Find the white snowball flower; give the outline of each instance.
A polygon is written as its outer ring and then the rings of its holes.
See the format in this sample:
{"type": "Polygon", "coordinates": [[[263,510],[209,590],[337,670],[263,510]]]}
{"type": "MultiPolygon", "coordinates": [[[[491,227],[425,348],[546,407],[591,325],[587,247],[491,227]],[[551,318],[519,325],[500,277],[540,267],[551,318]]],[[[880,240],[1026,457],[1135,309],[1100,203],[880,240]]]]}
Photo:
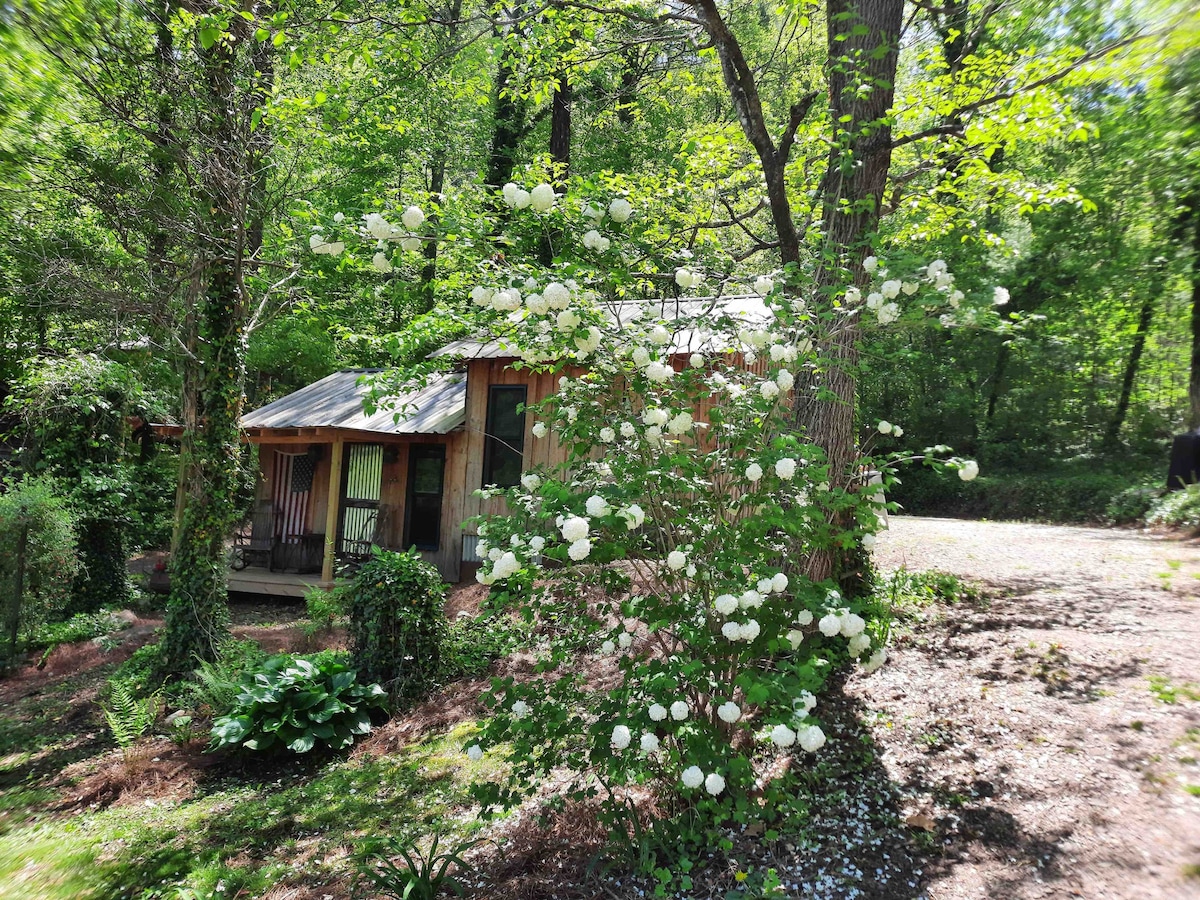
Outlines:
{"type": "Polygon", "coordinates": [[[959,468],[958,473],[960,479],[966,482],[974,480],[979,473],[979,467],[977,462],[973,460],[968,460],[959,468]]]}
{"type": "Polygon", "coordinates": [[[611,511],[611,506],[604,497],[597,495],[592,495],[587,500],[585,506],[588,515],[592,517],[603,517],[608,515],[611,511]]]}
{"type": "Polygon", "coordinates": [[[704,783],[706,791],[711,795],[716,796],[720,794],[725,788],[726,784],[725,780],[719,773],[711,773],[705,779],[704,783]]]}
{"type": "Polygon", "coordinates": [[[737,704],[731,701],[728,701],[717,708],[717,713],[719,718],[723,721],[731,724],[737,721],[741,718],[741,710],[737,704]]]}
{"type": "Polygon", "coordinates": [[[780,386],[773,380],[762,381],[759,391],[764,400],[773,400],[779,396],[780,392],[780,386]]]}
{"type": "Polygon", "coordinates": [[[654,703],[649,708],[648,713],[651,720],[657,722],[665,720],[668,714],[667,708],[658,703],[654,703]]]}
{"type": "Polygon", "coordinates": [[[501,558],[495,562],[492,572],[493,577],[499,580],[505,579],[511,576],[520,570],[520,563],[512,552],[509,551],[502,554],[501,558]]]}
{"type": "Polygon", "coordinates": [[[521,476],[521,484],[527,491],[532,492],[536,491],[542,484],[542,479],[536,474],[530,473],[521,476]]]}
{"type": "Polygon", "coordinates": [[[648,753],[653,753],[658,751],[660,746],[659,738],[654,733],[644,733],[640,739],[640,747],[643,752],[648,753]]]}
{"type": "Polygon", "coordinates": [[[633,208],[629,201],[623,198],[616,198],[610,203],[608,211],[611,218],[618,223],[626,223],[633,214],[633,208]]]}
{"type": "Polygon", "coordinates": [[[653,344],[661,346],[668,344],[671,339],[671,334],[663,325],[655,325],[651,330],[648,337],[653,344]]]}
{"type": "Polygon", "coordinates": [[[860,302],[863,297],[859,288],[852,285],[846,289],[845,296],[845,301],[847,305],[854,305],[860,302]]]}
{"type": "Polygon", "coordinates": [[[902,285],[902,291],[907,296],[911,296],[916,293],[919,288],[919,284],[915,282],[904,282],[902,285]]]}
{"type": "Polygon", "coordinates": [[[521,719],[525,717],[530,713],[531,709],[530,705],[525,700],[516,700],[511,707],[511,713],[513,718],[517,719],[521,719]]]}
{"type": "Polygon", "coordinates": [[[701,769],[697,766],[693,765],[685,769],[681,774],[681,781],[685,787],[692,788],[698,788],[704,781],[704,775],[701,769]]]}
{"type": "Polygon", "coordinates": [[[822,634],[828,637],[832,637],[838,634],[841,629],[841,618],[834,613],[830,613],[821,618],[818,624],[818,627],[822,634]]]}
{"type": "Polygon", "coordinates": [[[387,254],[381,251],[374,254],[372,258],[372,266],[378,271],[385,274],[393,271],[393,266],[387,254]]]}
{"type": "Polygon", "coordinates": [[[401,218],[404,227],[411,231],[418,229],[425,220],[425,216],[421,209],[414,205],[410,205],[403,212],[401,218]]]}
{"type": "Polygon", "coordinates": [[[539,535],[535,535],[529,539],[529,546],[531,551],[536,554],[541,553],[544,549],[546,543],[545,538],[539,535]]]}
{"type": "Polygon", "coordinates": [[[850,638],[848,645],[849,651],[853,656],[858,657],[869,648],[871,644],[871,637],[863,632],[850,638]]]}
{"type": "Polygon", "coordinates": [[[588,520],[582,517],[576,516],[572,516],[565,519],[561,527],[561,532],[565,540],[573,542],[584,539],[588,536],[590,528],[588,520]]]}
{"type": "Polygon", "coordinates": [[[524,209],[529,206],[532,201],[530,192],[523,189],[518,189],[514,195],[513,206],[517,209],[524,209]]]}
{"type": "Polygon", "coordinates": [[[877,429],[880,434],[886,435],[891,433],[894,426],[886,420],[880,420],[877,426],[877,429]]]}
{"type": "Polygon", "coordinates": [[[531,205],[535,211],[542,212],[548,211],[554,206],[555,200],[555,193],[551,185],[543,183],[534,187],[530,194],[531,205]]]}
{"type": "Polygon", "coordinates": [[[690,431],[694,423],[693,417],[690,413],[685,411],[673,417],[667,422],[666,429],[670,434],[680,435],[690,431]]]}
{"type": "Polygon", "coordinates": [[[901,312],[898,304],[891,302],[880,307],[877,311],[877,317],[880,324],[887,325],[897,321],[901,312]]]}
{"type": "Polygon", "coordinates": [[[388,239],[391,235],[392,227],[380,213],[370,213],[363,216],[364,226],[371,237],[379,240],[388,239]]]}
{"type": "Polygon", "coordinates": [[[863,666],[863,670],[868,673],[872,673],[882,666],[887,658],[887,654],[886,649],[880,648],[873,654],[863,666]]]}
{"type": "Polygon", "coordinates": [[[682,721],[686,719],[690,712],[689,705],[684,701],[678,700],[673,702],[670,708],[671,718],[677,721],[682,721]]]}
{"type": "Polygon", "coordinates": [[[603,654],[608,655],[615,653],[616,649],[616,644],[611,640],[605,640],[601,645],[600,649],[603,654]]]}
{"type": "Polygon", "coordinates": [[[637,367],[642,368],[648,366],[651,360],[650,354],[648,349],[639,345],[632,351],[631,358],[633,362],[637,367]]]}
{"type": "Polygon", "coordinates": [[[752,619],[741,626],[739,633],[739,639],[748,643],[757,639],[761,632],[761,626],[756,620],[752,619]]]}
{"type": "Polygon", "coordinates": [[[794,377],[790,371],[786,369],[781,369],[777,375],[775,381],[781,391],[786,391],[791,390],[794,385],[795,381],[794,377]]]}
{"type": "Polygon", "coordinates": [[[571,543],[568,549],[568,556],[575,561],[581,561],[589,556],[591,549],[591,541],[585,538],[571,543]]]}
{"type": "Polygon", "coordinates": [[[772,578],[772,590],[777,593],[781,593],[786,590],[789,584],[789,580],[787,575],[781,572],[776,574],[772,578]]]}
{"type": "Polygon", "coordinates": [[[948,267],[944,260],[938,259],[930,263],[926,268],[926,273],[928,278],[933,279],[939,275],[946,272],[948,267]]]}
{"type": "Polygon", "coordinates": [[[568,309],[559,312],[556,318],[556,328],[561,332],[570,332],[575,330],[581,323],[580,316],[572,310],[568,309]]]}
{"type": "Polygon", "coordinates": [[[630,422],[623,422],[620,426],[619,430],[621,435],[627,438],[630,438],[636,435],[636,426],[630,422]]]}
{"type": "Polygon", "coordinates": [[[569,304],[571,297],[570,290],[564,285],[558,282],[552,282],[547,285],[542,294],[546,301],[552,308],[559,309],[563,309],[569,304]]]}
{"type": "Polygon", "coordinates": [[[400,243],[402,249],[407,252],[417,252],[422,248],[423,244],[422,240],[417,237],[409,237],[401,240],[400,243]]]}
{"type": "Polygon", "coordinates": [[[338,211],[333,217],[334,223],[340,223],[344,221],[345,217],[344,213],[338,211]]]}
{"type": "Polygon", "coordinates": [[[662,383],[671,379],[674,375],[674,369],[669,365],[656,361],[651,363],[646,369],[646,377],[651,381],[657,383],[662,383]]]}
{"type": "Polygon", "coordinates": [[[802,748],[808,752],[815,752],[826,744],[826,738],[822,730],[817,725],[810,725],[799,728],[798,735],[798,740],[802,748]]]}
{"type": "Polygon", "coordinates": [[[627,632],[623,632],[618,637],[617,643],[620,649],[625,650],[629,649],[632,645],[633,641],[632,635],[627,632]]]}
{"type": "Polygon", "coordinates": [[[993,297],[993,304],[997,306],[1006,305],[1010,300],[1010,293],[1006,288],[998,286],[994,288],[993,297]]]}
{"type": "Polygon", "coordinates": [[[629,728],[624,725],[619,725],[614,727],[611,737],[611,744],[617,750],[622,750],[628,747],[631,741],[631,733],[629,728]]]}
{"type": "Polygon", "coordinates": [[[674,280],[677,286],[684,288],[690,288],[692,285],[692,272],[684,266],[676,269],[674,276],[674,280]]]}
{"type": "Polygon", "coordinates": [[[687,558],[686,554],[679,550],[673,550],[668,554],[667,561],[668,568],[674,571],[681,571],[687,564],[687,558]]]}
{"type": "Polygon", "coordinates": [[[876,535],[868,533],[863,535],[861,543],[863,548],[869,551],[873,549],[877,540],[876,535]]]}
{"type": "Polygon", "coordinates": [[[756,278],[754,285],[754,290],[758,295],[763,296],[770,294],[774,287],[774,280],[768,276],[763,275],[756,278]]]}
{"type": "Polygon", "coordinates": [[[731,642],[740,640],[741,632],[741,626],[738,622],[728,621],[723,624],[721,631],[723,636],[731,642]]]}
{"type": "Polygon", "coordinates": [[[757,586],[757,591],[761,594],[766,595],[772,592],[773,588],[771,579],[767,578],[763,578],[758,581],[757,586]]]}
{"type": "Polygon", "coordinates": [[[854,637],[863,633],[866,624],[862,617],[854,613],[842,617],[841,630],[842,635],[848,638],[854,637]]]}
{"type": "Polygon", "coordinates": [[[652,407],[643,411],[642,420],[645,424],[653,426],[660,426],[664,425],[669,421],[670,415],[667,411],[659,407],[652,407]]]}
{"type": "Polygon", "coordinates": [[[739,608],[738,599],[732,595],[728,594],[722,594],[715,599],[714,603],[714,607],[718,613],[726,617],[734,613],[739,608]]]}
{"type": "Polygon", "coordinates": [[[545,437],[548,431],[546,424],[543,422],[537,422],[532,427],[531,432],[535,438],[541,438],[545,437]]]}
{"type": "Polygon", "coordinates": [[[775,470],[778,477],[784,480],[791,480],[794,476],[797,468],[797,464],[795,459],[785,457],[777,461],[775,465],[775,470]]]}
{"type": "Polygon", "coordinates": [[[784,724],[779,724],[774,727],[770,734],[771,741],[777,746],[784,749],[791,747],[795,744],[797,737],[796,732],[784,724]]]}
{"type": "Polygon", "coordinates": [[[751,463],[745,470],[745,477],[752,482],[756,482],[762,478],[763,474],[763,470],[759,464],[755,463],[751,463]]]}
{"type": "Polygon", "coordinates": [[[705,359],[700,353],[693,353],[689,358],[689,364],[694,368],[702,368],[705,364],[705,359]]]}
{"type": "Polygon", "coordinates": [[[895,299],[900,293],[902,286],[901,281],[892,279],[884,282],[880,287],[880,291],[886,299],[895,299]]]}
{"type": "Polygon", "coordinates": [[[763,598],[759,591],[750,588],[741,595],[738,602],[741,609],[756,609],[761,607],[763,603],[763,598]]]}
{"type": "Polygon", "coordinates": [[[640,527],[645,520],[645,513],[641,507],[637,504],[632,504],[619,513],[620,517],[625,519],[628,530],[632,531],[640,527]]]}
{"type": "Polygon", "coordinates": [[[616,437],[616,432],[610,427],[605,427],[600,430],[599,435],[600,440],[604,443],[611,443],[615,441],[616,437]]]}
{"type": "Polygon", "coordinates": [[[494,294],[494,290],[478,285],[471,290],[470,298],[477,306],[488,306],[494,294]]]}
{"type": "Polygon", "coordinates": [[[585,248],[598,253],[603,253],[607,252],[611,244],[610,239],[602,235],[594,229],[593,229],[584,234],[582,242],[585,248]]]}
{"type": "Polygon", "coordinates": [[[867,273],[874,273],[878,267],[878,259],[874,256],[869,256],[863,259],[862,266],[867,273]]]}
{"type": "Polygon", "coordinates": [[[520,189],[518,185],[512,182],[504,184],[502,191],[502,196],[505,203],[510,207],[515,207],[517,194],[520,189]]]}
{"type": "Polygon", "coordinates": [[[474,744],[466,749],[466,754],[471,761],[477,762],[482,760],[484,754],[480,744],[474,744]]]}
{"type": "Polygon", "coordinates": [[[802,627],[805,627],[811,624],[814,618],[813,614],[810,610],[804,609],[799,612],[796,617],[796,623],[802,627]]]}
{"type": "Polygon", "coordinates": [[[502,548],[498,547],[490,547],[487,553],[487,558],[494,562],[498,561],[502,557],[504,552],[502,548]]]}
{"type": "Polygon", "coordinates": [[[883,304],[885,299],[881,293],[877,292],[871,292],[867,298],[866,305],[868,309],[877,312],[883,304]]]}
{"type": "Polygon", "coordinates": [[[796,629],[792,629],[787,632],[786,637],[793,651],[797,650],[803,642],[804,636],[803,632],[796,629]]]}

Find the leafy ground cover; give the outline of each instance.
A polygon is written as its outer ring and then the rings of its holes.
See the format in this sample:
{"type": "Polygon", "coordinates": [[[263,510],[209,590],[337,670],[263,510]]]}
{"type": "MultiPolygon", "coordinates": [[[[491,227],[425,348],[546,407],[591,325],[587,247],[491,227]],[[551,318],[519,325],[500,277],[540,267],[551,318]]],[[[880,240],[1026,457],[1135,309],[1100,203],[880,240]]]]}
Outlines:
{"type": "MultiPolygon", "coordinates": [[[[877,548],[899,610],[891,663],[872,677],[853,676],[828,704],[828,751],[805,773],[791,809],[762,828],[731,832],[680,867],[641,816],[639,853],[630,858],[608,842],[593,810],[556,804],[553,784],[508,819],[482,821],[466,790],[471,779],[497,774],[491,756],[473,762],[465,754],[484,712],[476,701],[490,673],[474,672],[387,723],[349,753],[273,761],[204,753],[204,742],[155,738],[124,753],[114,747],[97,704],[104,681],[155,629],[157,620],[135,617],[107,641],[63,645],[0,684],[0,896],[30,898],[268,898],[272,900],[342,900],[351,896],[354,855],[370,837],[393,837],[422,849],[438,834],[444,847],[476,836],[489,838],[468,855],[478,870],[463,877],[468,896],[486,898],[634,896],[890,898],[1047,897],[1189,897],[1198,889],[1196,833],[1200,833],[1200,689],[1193,667],[1200,636],[1200,561],[1193,544],[1123,532],[898,518],[877,548]],[[979,582],[974,590],[953,577],[920,573],[932,566],[979,582]]],[[[299,606],[238,604],[236,631],[274,649],[311,649],[299,606]]],[[[531,671],[531,654],[523,650],[494,664],[491,672],[518,675],[531,671]]],[[[474,610],[480,589],[472,586],[452,598],[452,611],[474,610]]]]}

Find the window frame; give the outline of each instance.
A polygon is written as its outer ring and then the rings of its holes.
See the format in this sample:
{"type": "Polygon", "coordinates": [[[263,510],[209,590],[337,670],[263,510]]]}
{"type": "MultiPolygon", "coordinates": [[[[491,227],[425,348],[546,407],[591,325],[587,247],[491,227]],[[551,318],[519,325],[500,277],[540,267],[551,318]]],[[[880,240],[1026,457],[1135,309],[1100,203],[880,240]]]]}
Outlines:
{"type": "Polygon", "coordinates": [[[524,455],[526,435],[526,412],[522,409],[518,414],[522,420],[518,442],[493,435],[495,423],[497,398],[508,393],[519,393],[518,407],[524,406],[528,399],[528,385],[490,384],[488,390],[484,436],[484,454],[480,487],[486,487],[493,484],[502,487],[512,487],[519,483],[520,472],[524,470],[524,455]],[[520,458],[517,477],[511,484],[500,484],[496,481],[489,479],[500,455],[496,450],[516,451],[520,458]]]}

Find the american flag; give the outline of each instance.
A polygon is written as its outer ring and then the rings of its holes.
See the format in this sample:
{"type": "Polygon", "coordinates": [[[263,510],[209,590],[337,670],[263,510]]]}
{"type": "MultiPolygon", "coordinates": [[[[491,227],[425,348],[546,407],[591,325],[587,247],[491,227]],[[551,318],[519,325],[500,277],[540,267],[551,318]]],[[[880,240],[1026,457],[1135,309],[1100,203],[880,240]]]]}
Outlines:
{"type": "Polygon", "coordinates": [[[300,535],[304,533],[311,486],[313,478],[313,462],[307,454],[294,454],[275,451],[272,496],[275,513],[275,537],[284,543],[296,543],[300,535]]]}

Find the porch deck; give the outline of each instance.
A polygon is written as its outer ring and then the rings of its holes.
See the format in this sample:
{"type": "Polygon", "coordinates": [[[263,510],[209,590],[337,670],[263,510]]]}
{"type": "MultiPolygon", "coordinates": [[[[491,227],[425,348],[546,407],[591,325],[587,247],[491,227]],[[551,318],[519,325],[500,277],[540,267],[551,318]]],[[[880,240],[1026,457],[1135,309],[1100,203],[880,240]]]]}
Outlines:
{"type": "Polygon", "coordinates": [[[228,591],[273,596],[302,598],[310,588],[319,586],[321,579],[319,574],[302,574],[279,572],[272,572],[265,568],[248,567],[239,571],[230,571],[228,577],[228,591]]]}

